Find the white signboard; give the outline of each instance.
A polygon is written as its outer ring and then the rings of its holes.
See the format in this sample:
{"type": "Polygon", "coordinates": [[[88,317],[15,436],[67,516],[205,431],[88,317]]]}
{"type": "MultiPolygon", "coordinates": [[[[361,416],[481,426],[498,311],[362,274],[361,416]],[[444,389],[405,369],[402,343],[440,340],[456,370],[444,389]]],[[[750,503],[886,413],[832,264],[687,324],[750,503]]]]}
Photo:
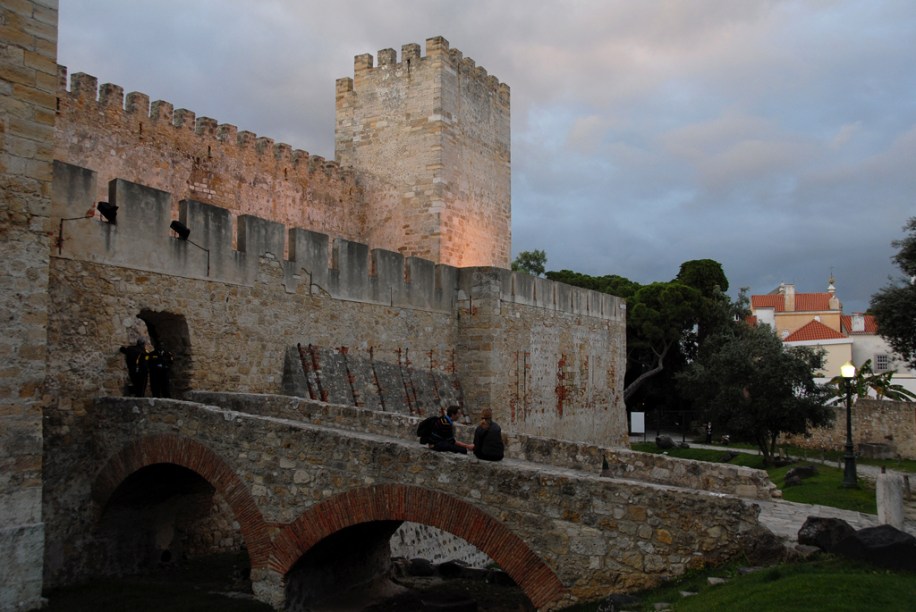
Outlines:
{"type": "Polygon", "coordinates": [[[631,428],[630,426],[631,433],[641,434],[645,433],[645,412],[632,412],[631,415],[631,428]]]}

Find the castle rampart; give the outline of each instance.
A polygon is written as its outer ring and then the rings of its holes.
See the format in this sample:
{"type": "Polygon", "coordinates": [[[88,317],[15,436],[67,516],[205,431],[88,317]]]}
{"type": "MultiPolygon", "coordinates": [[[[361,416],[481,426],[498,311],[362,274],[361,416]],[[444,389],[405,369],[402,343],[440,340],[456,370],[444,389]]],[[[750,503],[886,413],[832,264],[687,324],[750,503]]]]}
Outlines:
{"type": "Polygon", "coordinates": [[[377,222],[369,230],[369,244],[397,243],[399,250],[460,267],[477,266],[508,267],[511,242],[509,88],[448,45],[443,37],[426,40],[427,55],[422,56],[418,44],[403,45],[399,63],[393,49],[378,51],[378,67],[370,54],[355,56],[354,77],[337,80],[336,158],[342,165],[354,167],[377,222]]]}
{"type": "Polygon", "coordinates": [[[67,69],[59,66],[58,109],[54,155],[57,160],[89,168],[101,174],[94,200],[106,200],[108,181],[116,177],[171,193],[173,214],[177,214],[179,201],[186,199],[206,203],[218,203],[234,216],[254,214],[285,225],[309,228],[358,241],[365,235],[366,212],[353,172],[332,161],[238,128],[184,109],[175,109],[171,103],[159,100],[150,103],[148,94],[133,92],[124,97],[123,88],[112,84],[99,85],[96,77],[82,73],[72,74],[70,91],[66,91],[67,69]]]}
{"type": "MultiPolygon", "coordinates": [[[[4,94],[2,181],[9,201],[0,222],[5,233],[2,306],[11,315],[1,347],[7,374],[3,391],[4,465],[11,469],[0,491],[5,528],[0,533],[0,549],[10,558],[32,560],[2,577],[0,608],[35,608],[42,588],[66,583],[72,576],[65,548],[84,540],[92,521],[80,483],[94,424],[88,414],[95,397],[123,395],[127,370],[120,350],[144,328],[155,344],[174,353],[173,393],[201,390],[275,394],[288,389],[291,350],[305,345],[324,358],[324,371],[370,362],[382,373],[378,409],[424,415],[453,400],[463,403],[471,415],[489,405],[508,433],[553,436],[606,445],[626,445],[626,421],[620,396],[625,336],[621,300],[507,272],[510,249],[509,159],[509,88],[439,38],[428,39],[426,57],[415,44],[402,47],[402,60],[386,49],[375,68],[369,55],[357,60],[353,81],[339,80],[336,162],[173,105],[78,72],[71,76],[56,64],[56,0],[27,0],[3,9],[13,40],[0,61],[14,86],[4,94]],[[399,375],[422,374],[429,390],[401,403],[382,403],[396,394],[399,375]],[[116,222],[102,221],[95,205],[102,200],[118,208],[116,222]],[[169,228],[175,219],[191,229],[184,240],[169,228]]],[[[328,398],[360,402],[359,390],[374,383],[357,371],[350,386],[328,386],[328,398]]]]}

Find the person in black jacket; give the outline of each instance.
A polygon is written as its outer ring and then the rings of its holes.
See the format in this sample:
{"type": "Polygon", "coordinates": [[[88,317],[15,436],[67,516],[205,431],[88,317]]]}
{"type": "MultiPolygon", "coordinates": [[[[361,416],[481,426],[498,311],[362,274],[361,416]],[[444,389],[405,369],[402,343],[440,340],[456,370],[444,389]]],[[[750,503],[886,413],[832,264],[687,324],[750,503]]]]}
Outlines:
{"type": "Polygon", "coordinates": [[[141,397],[145,395],[147,380],[147,374],[145,369],[140,362],[144,357],[146,352],[144,340],[140,339],[134,344],[120,347],[120,352],[124,354],[126,367],[128,371],[129,381],[126,394],[132,396],[141,397]]]}
{"type": "Polygon", "coordinates": [[[492,420],[492,410],[489,408],[484,408],[481,412],[481,421],[475,431],[473,449],[474,455],[480,459],[488,461],[500,461],[504,455],[504,445],[500,426],[492,420]]]}
{"type": "Polygon", "coordinates": [[[451,452],[463,454],[467,454],[467,450],[473,450],[473,446],[456,440],[455,433],[454,420],[460,418],[462,412],[460,407],[452,405],[448,407],[447,411],[433,424],[431,435],[430,446],[433,450],[443,452],[451,452]]]}

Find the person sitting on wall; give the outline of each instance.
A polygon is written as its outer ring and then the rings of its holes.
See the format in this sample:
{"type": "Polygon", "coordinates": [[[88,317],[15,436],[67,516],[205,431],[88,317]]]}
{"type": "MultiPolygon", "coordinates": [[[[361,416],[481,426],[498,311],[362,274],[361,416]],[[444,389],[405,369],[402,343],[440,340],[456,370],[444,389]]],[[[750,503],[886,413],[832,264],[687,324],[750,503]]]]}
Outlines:
{"type": "Polygon", "coordinates": [[[455,432],[454,419],[459,418],[462,412],[461,407],[453,405],[448,407],[446,413],[439,417],[433,426],[431,434],[431,442],[430,446],[433,450],[441,452],[451,452],[463,454],[467,454],[468,449],[473,451],[474,446],[456,440],[455,432]]]}
{"type": "Polygon", "coordinates": [[[121,346],[119,351],[125,355],[125,362],[128,373],[129,380],[125,394],[130,396],[141,397],[145,395],[147,378],[145,369],[141,370],[142,365],[140,362],[145,354],[145,343],[143,339],[138,339],[135,344],[127,346],[121,346]]]}
{"type": "Polygon", "coordinates": [[[492,418],[492,410],[489,408],[484,408],[481,412],[481,420],[475,431],[474,437],[473,450],[474,455],[480,459],[488,461],[500,461],[504,455],[504,444],[500,427],[492,418]]]}

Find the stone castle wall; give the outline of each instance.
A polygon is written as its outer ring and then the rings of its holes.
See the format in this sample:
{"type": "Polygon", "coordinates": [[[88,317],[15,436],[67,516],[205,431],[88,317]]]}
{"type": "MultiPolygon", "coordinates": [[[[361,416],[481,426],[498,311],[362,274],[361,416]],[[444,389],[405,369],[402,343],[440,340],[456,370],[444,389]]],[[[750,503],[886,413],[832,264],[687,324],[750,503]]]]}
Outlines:
{"type": "MultiPolygon", "coordinates": [[[[851,424],[854,444],[858,452],[864,452],[863,445],[885,448],[891,457],[916,458],[916,403],[857,398],[851,409],[851,424]]],[[[834,423],[831,427],[810,429],[806,436],[786,436],[786,441],[793,445],[816,450],[835,450],[844,448],[846,437],[846,423],[845,404],[837,406],[834,423]]]]}
{"type": "MultiPolygon", "coordinates": [[[[127,376],[119,347],[128,343],[137,318],[146,321],[153,336],[176,356],[172,379],[177,390],[206,390],[274,394],[288,391],[288,368],[297,368],[289,353],[296,345],[318,347],[323,369],[345,354],[357,380],[369,380],[369,363],[390,374],[382,386],[396,390],[404,361],[437,377],[441,390],[452,380],[460,381],[461,401],[472,418],[487,404],[508,432],[544,434],[559,430],[565,438],[609,445],[626,445],[626,423],[615,377],[607,374],[609,363],[623,363],[624,324],[620,299],[508,271],[488,268],[458,269],[295,228],[246,215],[239,217],[234,241],[228,211],[208,204],[182,200],[179,211],[193,233],[186,242],[169,231],[172,194],[118,179],[109,183],[109,203],[118,206],[116,225],[82,216],[97,192],[97,176],[87,169],[55,163],[54,215],[67,219],[59,248],[51,250],[48,347],[48,392],[53,401],[46,412],[46,490],[55,492],[45,499],[44,510],[50,541],[69,542],[77,498],[72,470],[92,429],[86,413],[94,397],[121,394],[127,376]],[[511,351],[538,356],[525,385],[530,409],[512,411],[512,397],[519,382],[502,360],[511,351]],[[541,409],[533,397],[562,397],[560,405],[546,399],[541,409]],[[557,391],[558,375],[572,391],[557,391]]],[[[436,410],[444,399],[428,393],[417,403],[388,404],[374,408],[421,415],[436,410]]],[[[347,385],[332,390],[337,402],[348,400],[347,385]]],[[[65,568],[51,567],[52,582],[66,576],[65,568]]]]}
{"type": "Polygon", "coordinates": [[[508,267],[511,247],[509,89],[440,37],[427,39],[425,57],[416,43],[402,46],[400,63],[393,48],[379,51],[377,67],[369,53],[355,57],[354,77],[337,80],[336,159],[344,166],[355,168],[375,219],[366,240],[373,245],[395,244],[398,250],[459,267],[482,266],[508,267]]]}
{"type": "MultiPolygon", "coordinates": [[[[1,347],[5,371],[2,399],[4,477],[0,483],[0,548],[12,562],[0,575],[1,609],[35,607],[43,584],[50,587],[66,575],[68,530],[92,523],[74,471],[89,451],[91,424],[87,416],[93,397],[122,394],[126,376],[119,347],[131,341],[139,325],[147,326],[157,344],[175,353],[172,385],[178,393],[192,389],[270,393],[283,392],[291,347],[309,344],[335,359],[344,355],[392,367],[427,362],[433,380],[460,380],[471,393],[458,396],[472,415],[487,403],[507,428],[530,433],[557,431],[574,439],[625,445],[626,430],[616,365],[623,361],[624,323],[619,300],[493,268],[458,268],[451,265],[508,265],[510,246],[509,169],[509,89],[439,38],[427,40],[427,57],[408,44],[399,64],[391,50],[382,53],[378,70],[360,55],[353,82],[338,80],[338,158],[354,165],[346,167],[165,102],[77,73],[56,66],[57,0],[24,0],[4,8],[0,25],[4,34],[2,131],[4,184],[2,308],[10,324],[1,347]],[[115,223],[103,221],[94,207],[101,200],[119,207],[115,223]],[[179,240],[168,228],[175,218],[191,228],[190,240],[179,240]],[[403,100],[372,115],[377,96],[403,100]],[[400,137],[397,155],[388,156],[380,141],[400,137]],[[514,377],[504,360],[514,355],[524,356],[514,377]],[[620,414],[595,426],[591,411],[620,414]],[[530,397],[557,396],[536,407],[530,397]],[[418,163],[424,172],[404,177],[418,163]]],[[[435,406],[407,406],[416,413],[435,406]]]]}
{"type": "Polygon", "coordinates": [[[0,538],[0,611],[32,610],[40,607],[43,569],[44,524],[42,514],[42,412],[47,400],[44,388],[48,307],[48,255],[51,240],[49,231],[56,77],[57,23],[57,0],[26,0],[4,3],[0,9],[0,141],[0,295],[0,316],[3,322],[0,340],[0,538]]]}
{"type": "Polygon", "coordinates": [[[109,180],[119,178],[171,193],[172,212],[177,215],[179,201],[187,199],[205,203],[217,203],[234,217],[251,214],[293,227],[302,227],[352,240],[363,240],[367,215],[353,172],[341,169],[337,163],[238,128],[207,117],[198,117],[188,109],[175,109],[171,103],[159,100],[151,102],[147,94],[136,92],[125,94],[121,86],[105,83],[100,86],[96,77],[82,73],[73,74],[67,91],[67,68],[59,67],[58,95],[59,105],[54,154],[56,160],[88,168],[100,175],[92,201],[106,200],[109,180]]]}

